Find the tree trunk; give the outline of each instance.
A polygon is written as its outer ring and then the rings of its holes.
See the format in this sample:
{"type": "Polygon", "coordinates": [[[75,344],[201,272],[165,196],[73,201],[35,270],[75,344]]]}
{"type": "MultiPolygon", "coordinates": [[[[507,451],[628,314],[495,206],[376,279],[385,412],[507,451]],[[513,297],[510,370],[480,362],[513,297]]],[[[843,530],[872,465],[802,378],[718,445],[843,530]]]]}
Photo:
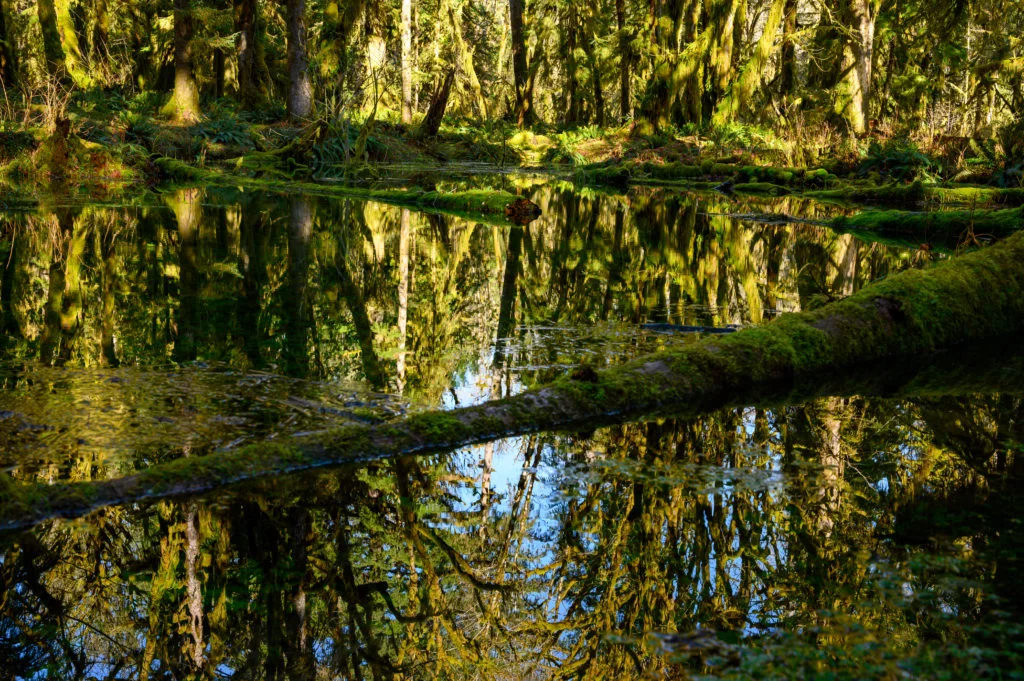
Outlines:
{"type": "Polygon", "coordinates": [[[296,120],[308,118],[312,110],[312,88],[308,66],[307,43],[307,32],[305,18],[306,0],[287,0],[287,45],[289,84],[287,107],[289,118],[296,120]]]}
{"type": "Polygon", "coordinates": [[[44,53],[48,72],[51,77],[66,78],[65,56],[57,23],[57,15],[54,0],[37,0],[37,7],[38,19],[42,33],[44,53]]]}
{"type": "Polygon", "coordinates": [[[258,101],[258,93],[256,67],[256,0],[234,0],[234,29],[238,36],[236,44],[238,97],[243,109],[253,109],[258,101]]]}
{"type": "Polygon", "coordinates": [[[796,61],[795,42],[793,37],[797,30],[797,20],[798,0],[787,0],[785,9],[784,34],[781,56],[779,90],[782,95],[787,98],[792,95],[796,84],[796,61]]]}
{"type": "Polygon", "coordinates": [[[459,62],[459,68],[468,79],[470,92],[475,107],[481,119],[485,121],[488,115],[486,102],[480,81],[474,65],[473,54],[466,44],[462,32],[461,20],[449,0],[441,0],[442,4],[446,9],[459,62]]]}
{"type": "Polygon", "coordinates": [[[583,36],[582,48],[587,58],[591,74],[591,83],[594,99],[594,122],[599,126],[603,127],[605,123],[605,110],[603,89],[600,70],[600,64],[591,39],[596,38],[597,32],[595,24],[597,19],[592,12],[588,17],[587,31],[583,36]]]}
{"type": "Polygon", "coordinates": [[[418,131],[417,136],[422,137],[433,137],[437,135],[446,110],[452,87],[454,82],[455,70],[451,69],[447,74],[439,89],[434,95],[425,117],[418,131]]]}
{"type": "Polygon", "coordinates": [[[849,0],[843,9],[843,22],[852,33],[843,50],[843,78],[837,89],[836,111],[846,120],[852,132],[862,134],[867,131],[868,125],[872,72],[874,34],[878,0],[849,0]]]}
{"type": "Polygon", "coordinates": [[[224,96],[225,74],[225,54],[223,50],[219,48],[215,48],[213,52],[214,90],[214,98],[219,99],[224,96]]]}
{"type": "Polygon", "coordinates": [[[174,0],[174,93],[163,109],[163,113],[181,122],[191,122],[197,120],[200,114],[199,95],[193,72],[192,55],[193,20],[190,0],[174,0]]]}
{"type": "Polygon", "coordinates": [[[17,64],[15,51],[8,30],[5,11],[3,5],[3,0],[0,0],[0,84],[5,89],[13,88],[17,81],[17,64]]]}
{"type": "Polygon", "coordinates": [[[626,23],[625,0],[616,0],[616,15],[619,45],[620,71],[620,117],[622,122],[627,121],[631,115],[630,93],[631,95],[630,80],[631,46],[630,36],[627,34],[626,23]]]}
{"type": "Polygon", "coordinates": [[[109,15],[108,0],[94,0],[94,11],[95,17],[93,33],[91,39],[91,51],[95,59],[107,60],[107,55],[109,36],[109,15]]]}
{"type": "MultiPolygon", "coordinates": [[[[890,397],[895,389],[890,373],[878,370],[878,363],[925,357],[938,350],[1010,335],[1024,328],[1024,233],[1018,233],[999,244],[923,270],[909,270],[869,286],[849,298],[811,312],[787,314],[768,324],[641,358],[601,371],[581,371],[504,400],[442,412],[420,412],[403,420],[375,426],[350,426],[288,442],[261,443],[188,460],[188,466],[172,461],[120,479],[53,485],[21,483],[0,475],[0,525],[6,528],[24,527],[54,514],[79,515],[99,506],[185,494],[249,478],[311,469],[343,461],[362,461],[406,454],[440,451],[522,434],[610,421],[670,410],[694,413],[731,404],[749,404],[756,400],[793,400],[795,385],[800,399],[819,390],[831,396],[884,389],[890,397]],[[887,385],[876,382],[884,375],[887,385]]],[[[903,395],[923,390],[936,394],[936,376],[925,372],[918,382],[904,378],[903,395]]],[[[942,370],[957,371],[955,361],[942,370]]],[[[969,381],[977,381],[976,371],[970,371],[969,381]]]]}
{"type": "Polygon", "coordinates": [[[731,120],[744,108],[753,108],[755,95],[761,84],[768,60],[774,48],[776,35],[783,19],[785,6],[788,0],[773,0],[762,33],[752,56],[739,75],[732,83],[729,91],[719,103],[713,118],[715,124],[721,125],[731,120]]]}
{"type": "Polygon", "coordinates": [[[402,122],[407,125],[412,123],[413,110],[412,103],[412,82],[413,78],[412,67],[412,27],[413,21],[412,0],[402,0],[401,31],[401,78],[402,100],[402,122]]]}
{"type": "Polygon", "coordinates": [[[509,0],[510,16],[510,32],[511,36],[513,71],[516,100],[515,117],[518,127],[522,128],[532,124],[535,119],[532,107],[532,97],[528,85],[529,75],[524,23],[525,0],[509,0]]]}

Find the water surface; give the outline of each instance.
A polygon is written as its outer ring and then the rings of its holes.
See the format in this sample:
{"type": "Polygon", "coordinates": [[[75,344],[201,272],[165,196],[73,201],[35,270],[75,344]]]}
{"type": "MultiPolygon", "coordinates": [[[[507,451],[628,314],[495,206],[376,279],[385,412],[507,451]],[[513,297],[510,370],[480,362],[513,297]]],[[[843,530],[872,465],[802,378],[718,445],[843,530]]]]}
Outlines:
{"type": "MultiPolygon", "coordinates": [[[[540,433],[427,457],[406,457],[248,483],[198,497],[118,506],[0,536],[0,678],[236,679],[1019,678],[1021,666],[1021,397],[1015,387],[1021,361],[998,351],[976,383],[953,377],[901,397],[839,393],[788,404],[753,404],[687,418],[670,415],[578,433],[540,433]]],[[[765,210],[821,219],[829,210],[786,200],[760,202],[643,189],[619,197],[526,181],[520,189],[543,207],[544,217],[526,227],[497,226],[372,203],[180,189],[134,207],[53,202],[36,211],[0,214],[4,263],[0,294],[5,332],[0,350],[0,466],[17,482],[112,479],[163,461],[354,423],[395,419],[412,410],[480,403],[552,379],[582,362],[598,367],[668,346],[697,342],[693,328],[745,327],[838,298],[892,272],[925,264],[933,254],[872,243],[812,225],[765,225],[727,216],[765,210]]],[[[952,355],[935,359],[954,369],[965,361],[952,355]]]]}

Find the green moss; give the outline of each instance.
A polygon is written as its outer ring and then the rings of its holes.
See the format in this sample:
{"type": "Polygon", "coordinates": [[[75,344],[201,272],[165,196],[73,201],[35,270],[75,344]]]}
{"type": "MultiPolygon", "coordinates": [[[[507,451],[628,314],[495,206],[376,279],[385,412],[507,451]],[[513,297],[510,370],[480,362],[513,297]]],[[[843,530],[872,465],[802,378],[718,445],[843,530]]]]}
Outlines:
{"type": "Polygon", "coordinates": [[[865,185],[840,187],[835,189],[808,191],[805,195],[812,198],[832,200],[873,203],[879,203],[895,205],[902,204],[917,204],[924,200],[926,193],[923,184],[918,181],[909,185],[893,184],[878,186],[865,185]]]}
{"type": "Polygon", "coordinates": [[[193,182],[292,193],[299,192],[311,195],[363,199],[474,218],[499,224],[505,224],[504,209],[518,197],[507,192],[492,190],[473,190],[449,193],[423,190],[418,188],[400,189],[369,189],[340,185],[236,176],[212,169],[198,168],[174,159],[160,158],[154,162],[169,178],[193,182]]]}
{"type": "Polygon", "coordinates": [[[1011,207],[1024,206],[1024,188],[1001,188],[970,186],[929,186],[926,191],[926,195],[929,200],[942,204],[974,206],[986,206],[990,205],[1011,207]]]}
{"type": "Polygon", "coordinates": [[[879,235],[913,237],[925,240],[955,239],[970,235],[1002,238],[1019,231],[1024,224],[1024,209],[1008,209],[1004,210],[980,211],[907,212],[901,211],[867,211],[851,216],[840,217],[833,220],[832,226],[839,231],[864,231],[879,235]]]}
{"type": "Polygon", "coordinates": [[[740,193],[759,194],[778,196],[784,196],[793,193],[789,188],[767,182],[749,182],[736,184],[732,187],[733,191],[740,193]]]}
{"type": "Polygon", "coordinates": [[[623,189],[627,187],[632,178],[630,167],[626,165],[604,167],[586,167],[578,169],[574,175],[574,182],[579,185],[602,186],[613,187],[623,189]]]}

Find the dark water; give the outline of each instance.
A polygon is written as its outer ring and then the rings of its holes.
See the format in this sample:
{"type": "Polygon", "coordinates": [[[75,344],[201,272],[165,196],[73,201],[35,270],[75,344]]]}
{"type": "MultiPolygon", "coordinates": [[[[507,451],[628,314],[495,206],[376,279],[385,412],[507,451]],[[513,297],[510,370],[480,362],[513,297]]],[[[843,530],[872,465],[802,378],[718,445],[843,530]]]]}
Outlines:
{"type": "MultiPolygon", "coordinates": [[[[669,416],[582,433],[537,434],[425,458],[406,458],[252,483],[196,498],[108,508],[76,521],[48,521],[26,533],[0,535],[0,678],[150,679],[899,678],[1021,678],[1021,540],[1021,359],[984,350],[985,370],[966,369],[907,395],[820,397],[795,405],[753,405],[690,418],[669,416]]],[[[0,216],[3,239],[0,464],[16,482],[111,479],[159,462],[351,423],[399,418],[410,410],[477,403],[552,379],[582,361],[598,366],[700,337],[642,325],[747,326],[846,295],[876,278],[923,263],[931,254],[874,244],[809,225],[757,225],[724,215],[767,210],[821,218],[821,208],[793,203],[750,204],[648,191],[613,197],[542,184],[525,188],[546,214],[528,227],[499,227],[374,204],[204,191],[174,192],[136,206],[59,205],[0,216]]],[[[936,361],[962,367],[971,350],[936,361]]]]}

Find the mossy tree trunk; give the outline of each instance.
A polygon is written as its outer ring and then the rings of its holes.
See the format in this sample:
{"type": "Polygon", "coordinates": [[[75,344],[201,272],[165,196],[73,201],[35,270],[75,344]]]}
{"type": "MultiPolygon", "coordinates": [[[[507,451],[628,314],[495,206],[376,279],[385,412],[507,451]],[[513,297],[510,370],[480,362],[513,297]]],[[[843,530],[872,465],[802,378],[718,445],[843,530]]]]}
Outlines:
{"type": "Polygon", "coordinates": [[[631,96],[630,79],[631,57],[631,37],[628,33],[626,25],[626,13],[625,0],[616,0],[616,22],[618,33],[618,49],[620,64],[619,72],[620,80],[620,119],[623,123],[631,117],[631,96]]]}
{"type": "Polygon", "coordinates": [[[757,90],[761,86],[768,61],[774,50],[777,33],[783,21],[787,0],[773,0],[760,37],[753,54],[737,78],[733,79],[729,91],[719,102],[713,118],[714,124],[723,125],[736,117],[743,108],[752,109],[757,90]]]}
{"type": "Polygon", "coordinates": [[[88,69],[70,7],[70,0],[39,0],[37,4],[38,16],[43,34],[44,50],[50,74],[65,79],[70,76],[75,85],[85,88],[93,84],[93,79],[88,69]]]}
{"type": "Polygon", "coordinates": [[[4,0],[0,0],[0,84],[6,89],[11,88],[17,83],[17,70],[16,53],[10,37],[4,6],[4,0]]]}
{"type": "Polygon", "coordinates": [[[709,24],[700,0],[683,0],[679,2],[651,3],[653,69],[641,103],[639,116],[646,123],[645,127],[657,130],[671,124],[700,123],[704,104],[706,63],[710,59],[709,51],[724,38],[714,36],[719,27],[716,23],[709,24]]]}
{"type": "Polygon", "coordinates": [[[306,18],[305,20],[306,0],[287,0],[287,45],[289,84],[289,91],[287,99],[287,109],[289,117],[294,121],[308,118],[312,110],[312,88],[308,65],[306,18]]]}
{"type": "Polygon", "coordinates": [[[402,0],[401,13],[401,66],[402,122],[407,125],[412,124],[413,108],[413,56],[412,33],[413,15],[412,0],[402,0]]]}
{"type": "Polygon", "coordinates": [[[528,85],[529,75],[527,51],[524,22],[525,6],[525,0],[509,0],[511,45],[513,73],[515,92],[515,118],[518,126],[522,128],[532,124],[535,120],[531,92],[528,85]]]}
{"type": "Polygon", "coordinates": [[[438,90],[433,97],[425,117],[422,122],[417,133],[418,137],[433,137],[437,135],[449,100],[455,76],[455,69],[450,69],[445,77],[438,90]]]}
{"type": "Polygon", "coordinates": [[[835,111],[846,120],[852,132],[862,134],[867,131],[871,90],[874,46],[875,22],[879,9],[880,0],[846,0],[842,9],[842,21],[850,33],[843,50],[843,78],[837,85],[835,111]]]}
{"type": "Polygon", "coordinates": [[[474,106],[482,121],[488,117],[487,104],[474,62],[472,50],[466,44],[462,29],[462,23],[450,0],[441,0],[441,4],[448,18],[459,64],[459,69],[468,81],[469,92],[474,106]]]}
{"type": "Polygon", "coordinates": [[[798,8],[798,0],[787,0],[785,10],[779,81],[779,90],[782,95],[787,98],[792,95],[796,85],[796,46],[794,36],[797,30],[798,8]]]}
{"type": "Polygon", "coordinates": [[[200,115],[199,93],[194,76],[192,58],[193,20],[191,0],[174,0],[174,90],[171,98],[163,108],[163,113],[180,122],[192,122],[198,119],[200,115]]]}
{"type": "Polygon", "coordinates": [[[257,19],[256,0],[234,0],[234,29],[237,35],[236,47],[238,96],[243,109],[252,109],[258,102],[258,89],[256,49],[256,25],[257,19]]]}
{"type": "Polygon", "coordinates": [[[62,79],[67,77],[64,53],[57,21],[57,11],[53,0],[37,0],[37,14],[42,34],[44,54],[46,61],[47,71],[50,76],[62,79]]]}
{"type": "Polygon", "coordinates": [[[109,14],[108,0],[94,0],[94,23],[90,43],[91,53],[94,59],[106,60],[108,53],[110,19],[109,14]]]}
{"type": "Polygon", "coordinates": [[[591,75],[591,83],[593,95],[594,111],[593,122],[602,128],[605,124],[605,107],[603,86],[601,76],[601,65],[592,41],[598,37],[597,16],[593,9],[588,12],[587,33],[583,36],[582,47],[587,59],[591,75]]]}

